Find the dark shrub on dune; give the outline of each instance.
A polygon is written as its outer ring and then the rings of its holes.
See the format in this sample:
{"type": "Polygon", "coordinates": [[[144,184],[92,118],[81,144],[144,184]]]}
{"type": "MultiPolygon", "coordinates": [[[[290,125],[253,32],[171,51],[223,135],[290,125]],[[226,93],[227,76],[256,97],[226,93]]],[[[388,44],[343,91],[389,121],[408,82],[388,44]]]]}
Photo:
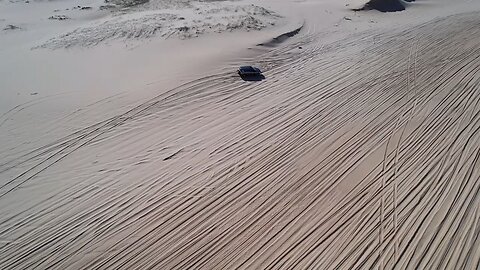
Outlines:
{"type": "MultiPolygon", "coordinates": [[[[377,10],[383,12],[393,12],[405,10],[405,2],[402,0],[370,0],[369,2],[365,4],[362,8],[355,10],[370,10],[372,9],[377,10]]],[[[407,2],[412,2],[416,0],[414,0],[410,0],[407,2]]]]}

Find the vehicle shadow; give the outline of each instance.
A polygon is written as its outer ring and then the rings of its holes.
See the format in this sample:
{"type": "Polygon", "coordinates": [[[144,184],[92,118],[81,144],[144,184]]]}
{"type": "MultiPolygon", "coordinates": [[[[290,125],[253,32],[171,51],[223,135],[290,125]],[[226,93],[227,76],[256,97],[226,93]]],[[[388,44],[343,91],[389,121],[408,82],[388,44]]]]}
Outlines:
{"type": "Polygon", "coordinates": [[[261,81],[265,79],[265,76],[263,75],[240,75],[241,78],[245,81],[261,81]]]}

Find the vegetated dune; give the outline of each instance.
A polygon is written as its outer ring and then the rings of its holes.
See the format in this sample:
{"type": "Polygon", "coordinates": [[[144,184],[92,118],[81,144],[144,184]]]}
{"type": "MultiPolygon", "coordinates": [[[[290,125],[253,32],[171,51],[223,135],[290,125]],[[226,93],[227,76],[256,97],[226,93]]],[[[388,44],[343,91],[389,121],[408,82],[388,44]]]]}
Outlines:
{"type": "Polygon", "coordinates": [[[225,71],[189,82],[119,115],[80,130],[62,139],[27,152],[16,152],[15,147],[5,149],[0,166],[0,269],[151,269],[476,269],[480,261],[480,160],[480,19],[476,13],[443,18],[415,27],[386,31],[367,31],[330,44],[323,44],[321,37],[308,32],[296,36],[298,42],[283,44],[253,60],[265,69],[266,80],[254,83],[241,81],[226,65],[225,71]]]}
{"type": "MultiPolygon", "coordinates": [[[[68,31],[58,33],[33,48],[42,48],[57,49],[75,47],[90,47],[100,44],[120,40],[125,42],[125,44],[145,41],[156,37],[164,39],[175,38],[186,39],[196,37],[206,33],[214,33],[229,32],[237,30],[250,31],[257,31],[275,25],[281,16],[260,6],[232,1],[198,1],[184,0],[180,1],[164,0],[110,0],[92,12],[99,12],[98,18],[94,19],[89,18],[86,23],[73,27],[68,28],[68,31]],[[102,11],[108,8],[109,12],[102,11]]],[[[55,14],[49,19],[62,21],[69,20],[70,16],[55,14]]],[[[68,12],[73,12],[69,8],[68,12]]]]}

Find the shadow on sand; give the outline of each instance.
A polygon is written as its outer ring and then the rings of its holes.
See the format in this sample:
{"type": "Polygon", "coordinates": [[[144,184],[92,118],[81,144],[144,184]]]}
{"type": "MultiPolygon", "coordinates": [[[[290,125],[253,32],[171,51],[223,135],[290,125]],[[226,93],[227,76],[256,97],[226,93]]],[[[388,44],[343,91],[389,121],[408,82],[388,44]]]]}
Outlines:
{"type": "Polygon", "coordinates": [[[285,33],[273,38],[269,41],[264,43],[257,44],[257,46],[272,47],[274,47],[282,43],[288,39],[296,35],[302,30],[303,26],[303,23],[299,28],[295,29],[292,31],[285,33]]]}
{"type": "Polygon", "coordinates": [[[260,74],[261,75],[250,75],[246,76],[244,75],[240,75],[241,78],[245,81],[261,81],[265,79],[265,76],[260,74]]]}

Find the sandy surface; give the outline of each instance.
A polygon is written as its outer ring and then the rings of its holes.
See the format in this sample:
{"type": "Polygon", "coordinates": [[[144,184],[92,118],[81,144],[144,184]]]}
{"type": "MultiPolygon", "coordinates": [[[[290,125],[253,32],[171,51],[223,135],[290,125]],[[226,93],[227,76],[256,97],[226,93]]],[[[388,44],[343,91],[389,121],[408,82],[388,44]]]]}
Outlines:
{"type": "MultiPolygon", "coordinates": [[[[5,27],[0,38],[6,38],[0,53],[7,60],[0,65],[2,96],[0,103],[0,269],[461,269],[477,269],[480,261],[480,169],[480,31],[479,2],[417,1],[398,14],[348,10],[352,2],[271,0],[256,3],[275,15],[276,24],[257,30],[238,29],[220,33],[205,33],[196,38],[149,36],[130,46],[123,36],[89,46],[32,47],[97,22],[94,18],[57,28],[31,24],[44,34],[36,37],[33,31],[5,27]],[[264,69],[264,81],[242,81],[235,73],[235,67],[248,63],[264,69]],[[296,27],[304,25],[300,33],[273,47],[255,46],[296,27]]],[[[225,5],[251,5],[248,1],[225,3],[225,5]]],[[[0,23],[8,25],[12,19],[0,17],[0,23]]],[[[1,1],[3,10],[14,7],[1,1]]],[[[108,13],[99,19],[119,17],[108,13]]],[[[45,24],[64,22],[46,19],[45,24]]]]}

